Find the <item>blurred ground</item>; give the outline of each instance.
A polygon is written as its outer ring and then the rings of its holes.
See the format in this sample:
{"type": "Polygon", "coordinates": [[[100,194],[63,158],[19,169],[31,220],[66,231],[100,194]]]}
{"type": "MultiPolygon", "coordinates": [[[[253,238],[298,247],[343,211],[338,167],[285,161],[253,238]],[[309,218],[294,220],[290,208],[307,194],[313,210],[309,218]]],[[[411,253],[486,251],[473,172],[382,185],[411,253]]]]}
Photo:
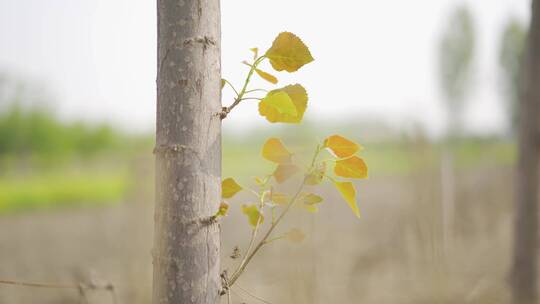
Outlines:
{"type": "MultiPolygon", "coordinates": [[[[444,244],[442,237],[442,213],[438,149],[427,143],[412,142],[408,144],[367,144],[366,157],[371,170],[370,180],[359,182],[359,203],[363,218],[355,219],[333,188],[324,188],[319,192],[326,198],[319,213],[312,215],[297,209],[281,228],[281,233],[292,227],[300,227],[308,236],[300,245],[278,240],[265,248],[249,267],[232,294],[234,303],[256,303],[260,301],[246,294],[244,289],[272,303],[334,303],[339,302],[396,303],[507,303],[506,273],[509,268],[513,149],[511,144],[496,142],[470,142],[456,147],[456,212],[451,242],[444,244]]],[[[2,278],[32,281],[57,282],[86,281],[91,277],[114,282],[121,303],[149,303],[151,291],[151,241],[153,229],[152,158],[149,152],[145,157],[138,158],[129,174],[137,180],[122,203],[107,206],[62,208],[4,214],[0,218],[0,273],[2,278]]],[[[72,290],[54,290],[0,285],[0,303],[78,303],[78,293],[72,290]]],[[[238,205],[249,199],[244,194],[236,200],[222,226],[223,268],[232,269],[235,262],[228,257],[236,244],[245,249],[250,231],[238,205]]],[[[227,177],[235,163],[254,164],[259,147],[251,144],[252,162],[245,158],[238,146],[225,148],[224,170],[227,177]]],[[[243,183],[250,184],[250,175],[264,172],[265,166],[246,166],[236,175],[243,183]]],[[[89,297],[90,303],[112,303],[106,292],[95,292],[89,297]]]]}

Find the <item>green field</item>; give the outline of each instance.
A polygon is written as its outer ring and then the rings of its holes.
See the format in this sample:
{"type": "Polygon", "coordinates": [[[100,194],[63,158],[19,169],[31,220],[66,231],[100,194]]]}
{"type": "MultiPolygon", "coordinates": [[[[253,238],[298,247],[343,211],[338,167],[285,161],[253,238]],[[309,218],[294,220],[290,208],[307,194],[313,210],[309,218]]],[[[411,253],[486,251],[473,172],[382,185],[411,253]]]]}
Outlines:
{"type": "Polygon", "coordinates": [[[0,213],[10,213],[40,209],[48,209],[62,207],[86,205],[101,205],[113,203],[121,201],[125,195],[128,188],[128,180],[126,174],[102,173],[87,173],[83,174],[63,173],[57,173],[53,174],[38,174],[21,178],[5,177],[0,179],[0,213]]]}

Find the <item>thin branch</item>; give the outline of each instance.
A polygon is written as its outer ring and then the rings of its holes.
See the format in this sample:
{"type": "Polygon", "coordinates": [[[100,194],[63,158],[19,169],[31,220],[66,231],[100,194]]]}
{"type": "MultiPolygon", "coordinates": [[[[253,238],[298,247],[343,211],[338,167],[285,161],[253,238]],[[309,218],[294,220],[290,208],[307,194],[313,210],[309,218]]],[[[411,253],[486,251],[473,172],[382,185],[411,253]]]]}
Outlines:
{"type": "Polygon", "coordinates": [[[287,206],[276,220],[270,227],[263,237],[259,242],[252,252],[247,255],[244,260],[244,263],[242,263],[237,271],[232,275],[230,282],[231,287],[243,272],[255,254],[259,251],[271,234],[275,228],[287,213],[291,207],[295,203],[305,184],[305,177],[300,186],[288,205],[287,206]]]}
{"type": "Polygon", "coordinates": [[[246,294],[255,299],[267,304],[272,304],[272,303],[250,292],[243,288],[239,285],[237,283],[236,287],[238,287],[238,289],[242,291],[246,294]]]}
{"type": "Polygon", "coordinates": [[[244,97],[246,98],[242,98],[241,101],[248,100],[262,100],[262,98],[252,97],[244,97]]]}
{"type": "Polygon", "coordinates": [[[239,93],[237,93],[237,96],[234,101],[231,105],[227,107],[223,107],[221,113],[219,113],[220,117],[223,121],[227,116],[243,99],[244,94],[246,93],[247,87],[252,76],[257,66],[260,62],[265,59],[265,56],[262,56],[257,59],[256,59],[254,63],[251,67],[246,78],[243,86],[239,93]]]}
{"type": "Polygon", "coordinates": [[[222,79],[224,82],[230,86],[237,96],[240,94],[238,92],[232,84],[233,83],[231,83],[227,80],[226,79],[222,79]]]}
{"type": "MultiPolygon", "coordinates": [[[[244,266],[246,263],[249,256],[250,255],[248,255],[252,248],[255,242],[257,235],[258,231],[262,221],[262,217],[259,217],[255,226],[252,232],[249,244],[245,254],[238,267],[233,273],[234,274],[230,277],[233,278],[237,277],[239,271],[244,268],[244,266]]],[[[264,192],[260,195],[260,199],[259,210],[262,210],[262,208],[264,204],[265,196],[265,192],[264,192]]]]}
{"type": "Polygon", "coordinates": [[[231,288],[232,293],[233,293],[237,296],[244,302],[241,303],[245,303],[246,298],[241,294],[237,291],[235,289],[231,288]]]}
{"type": "Polygon", "coordinates": [[[259,91],[264,92],[268,92],[268,90],[264,89],[251,89],[253,90],[248,90],[244,92],[247,93],[245,94],[259,91]]]}
{"type": "Polygon", "coordinates": [[[86,290],[106,290],[110,293],[112,302],[114,304],[118,303],[116,294],[114,286],[111,282],[104,285],[98,285],[93,283],[89,284],[84,284],[82,283],[78,284],[72,283],[74,284],[51,283],[31,282],[20,281],[0,279],[0,285],[8,285],[28,287],[39,288],[62,289],[74,289],[78,290],[81,297],[81,301],[87,302],[86,295],[86,290]]]}
{"type": "MultiPolygon", "coordinates": [[[[263,247],[275,228],[281,221],[291,208],[296,202],[305,185],[308,176],[306,175],[303,180],[298,189],[278,218],[273,222],[268,230],[259,242],[252,252],[247,251],[245,256],[238,268],[233,274],[229,282],[229,286],[233,286],[240,276],[244,271],[247,266],[256,253],[263,247]]],[[[310,169],[307,171],[311,171],[314,167],[321,150],[321,146],[318,145],[313,156],[310,169]]],[[[250,242],[250,248],[252,243],[254,238],[250,242]]],[[[258,222],[255,228],[257,228],[259,222],[258,222]]]]}
{"type": "Polygon", "coordinates": [[[52,284],[46,283],[26,282],[10,280],[2,280],[4,279],[0,280],[0,284],[9,285],[23,286],[30,287],[47,288],[66,289],[79,289],[81,285],[75,284],[52,284]]]}

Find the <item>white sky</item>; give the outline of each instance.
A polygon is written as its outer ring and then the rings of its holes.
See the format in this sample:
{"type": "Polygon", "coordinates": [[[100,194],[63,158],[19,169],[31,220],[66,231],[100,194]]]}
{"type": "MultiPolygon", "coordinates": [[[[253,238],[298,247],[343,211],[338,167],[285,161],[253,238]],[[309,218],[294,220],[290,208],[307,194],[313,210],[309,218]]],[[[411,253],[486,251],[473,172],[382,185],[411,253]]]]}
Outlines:
{"type": "MultiPolygon", "coordinates": [[[[505,122],[498,90],[497,46],[501,28],[506,20],[513,15],[528,20],[529,0],[409,0],[336,0],[332,1],[296,0],[222,0],[222,45],[223,76],[240,86],[247,68],[239,63],[252,55],[248,49],[255,46],[265,50],[280,31],[293,31],[309,46],[316,61],[294,74],[279,73],[280,85],[299,82],[306,87],[310,96],[310,103],[306,116],[316,120],[337,120],[346,117],[360,121],[378,119],[397,127],[405,127],[416,121],[425,126],[431,134],[440,134],[444,125],[444,109],[439,92],[436,55],[438,39],[451,8],[466,2],[474,15],[479,39],[477,43],[475,89],[469,101],[467,128],[479,133],[489,133],[503,130],[505,122]]],[[[5,72],[46,86],[58,112],[63,118],[110,122],[135,131],[153,130],[155,118],[156,26],[155,1],[145,0],[0,0],[0,72],[5,72]]],[[[240,129],[265,124],[253,103],[239,108],[228,123],[240,129]]],[[[223,103],[229,103],[232,96],[227,92],[223,103]]],[[[267,83],[255,82],[268,89],[267,83]]]]}

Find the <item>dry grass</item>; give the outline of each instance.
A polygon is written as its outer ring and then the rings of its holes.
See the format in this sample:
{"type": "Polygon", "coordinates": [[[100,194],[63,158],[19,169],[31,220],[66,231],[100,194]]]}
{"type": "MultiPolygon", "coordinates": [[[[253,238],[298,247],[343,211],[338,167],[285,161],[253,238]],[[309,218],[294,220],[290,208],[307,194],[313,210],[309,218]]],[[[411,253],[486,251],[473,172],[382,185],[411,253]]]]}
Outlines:
{"type": "MultiPolygon", "coordinates": [[[[298,211],[283,227],[299,226],[308,234],[307,240],[297,245],[278,241],[263,250],[239,281],[239,286],[275,304],[300,303],[390,303],[394,304],[477,303],[488,304],[507,303],[506,273],[509,267],[511,235],[511,187],[512,172],[510,168],[487,167],[458,172],[457,206],[452,240],[445,244],[442,239],[439,172],[430,168],[407,176],[375,178],[359,184],[362,220],[355,219],[333,189],[324,189],[326,200],[319,213],[313,216],[298,211]]],[[[151,284],[152,194],[136,193],[134,202],[100,209],[95,208],[23,215],[3,216],[0,221],[0,277],[37,281],[60,282],[86,280],[91,272],[97,277],[110,280],[117,286],[121,303],[150,303],[151,284]]],[[[0,285],[0,303],[77,303],[77,293],[70,291],[33,289],[0,285]]],[[[234,245],[245,245],[249,232],[245,220],[235,206],[223,226],[223,266],[231,268],[234,262],[227,258],[234,245]]],[[[233,302],[260,303],[236,287],[233,302]]],[[[107,294],[92,294],[91,303],[111,303],[107,294]]],[[[152,180],[143,180],[141,184],[151,184],[152,180]]]]}

